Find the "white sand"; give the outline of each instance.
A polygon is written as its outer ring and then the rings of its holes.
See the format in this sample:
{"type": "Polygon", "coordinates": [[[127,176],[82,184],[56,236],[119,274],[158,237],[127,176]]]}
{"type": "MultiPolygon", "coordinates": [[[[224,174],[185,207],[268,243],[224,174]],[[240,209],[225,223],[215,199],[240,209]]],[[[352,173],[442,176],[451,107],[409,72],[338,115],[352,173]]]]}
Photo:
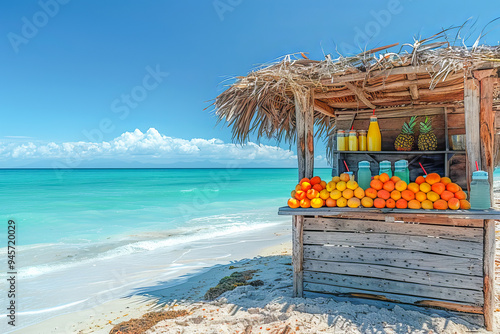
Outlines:
{"type": "MultiPolygon", "coordinates": [[[[50,319],[40,324],[19,331],[19,333],[35,334],[54,333],[108,333],[114,325],[131,318],[137,318],[148,311],[159,302],[163,309],[174,310],[186,309],[191,313],[187,316],[162,321],[146,333],[289,333],[444,333],[491,333],[482,329],[474,318],[425,309],[420,312],[396,306],[391,309],[347,302],[337,302],[327,298],[292,298],[292,270],[290,252],[291,246],[288,241],[259,251],[264,256],[234,262],[230,264],[213,267],[207,271],[190,277],[180,284],[151,291],[144,295],[108,302],[90,310],[72,313],[50,319]],[[227,292],[214,302],[203,302],[203,296],[209,287],[215,286],[221,278],[234,272],[245,270],[259,270],[253,278],[262,280],[265,284],[259,287],[243,286],[227,292]]],[[[497,324],[500,319],[497,312],[497,324]]]]}

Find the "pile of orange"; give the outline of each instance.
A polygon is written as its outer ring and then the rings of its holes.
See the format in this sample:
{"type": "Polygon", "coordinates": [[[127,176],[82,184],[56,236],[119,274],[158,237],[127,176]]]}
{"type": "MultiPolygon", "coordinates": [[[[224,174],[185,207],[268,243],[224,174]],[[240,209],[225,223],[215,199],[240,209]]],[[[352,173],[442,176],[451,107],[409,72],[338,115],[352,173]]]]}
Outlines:
{"type": "Polygon", "coordinates": [[[454,210],[461,209],[470,209],[470,204],[467,200],[467,196],[460,186],[453,182],[447,177],[441,177],[436,173],[427,174],[427,177],[419,176],[414,182],[407,184],[398,177],[394,176],[390,178],[388,174],[384,173],[374,177],[370,184],[370,188],[365,190],[366,196],[373,199],[373,206],[377,208],[422,209],[434,209],[443,210],[450,209],[454,210]]]}
{"type": "Polygon", "coordinates": [[[309,179],[304,177],[291,193],[291,197],[288,201],[288,206],[292,208],[299,208],[297,207],[307,208],[311,207],[318,208],[325,206],[330,207],[346,207],[357,208],[362,204],[365,193],[363,189],[359,187],[356,181],[350,179],[350,175],[345,173],[338,176],[333,177],[331,181],[327,183],[318,176],[309,179]]]}

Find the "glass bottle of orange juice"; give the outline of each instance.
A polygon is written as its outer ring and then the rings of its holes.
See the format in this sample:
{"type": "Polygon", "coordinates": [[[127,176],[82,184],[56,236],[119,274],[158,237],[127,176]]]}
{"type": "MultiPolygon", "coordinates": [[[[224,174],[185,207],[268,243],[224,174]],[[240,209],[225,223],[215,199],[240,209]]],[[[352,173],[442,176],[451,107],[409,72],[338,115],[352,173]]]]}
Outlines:
{"type": "Polygon", "coordinates": [[[337,151],[345,151],[346,149],[346,135],[344,130],[338,130],[337,133],[337,151]]]}
{"type": "Polygon", "coordinates": [[[372,115],[370,118],[370,123],[367,136],[367,145],[368,151],[381,151],[381,134],[376,115],[372,115]]]}
{"type": "Polygon", "coordinates": [[[367,147],[367,131],[365,130],[359,130],[358,133],[358,150],[361,151],[366,151],[367,147]]]}
{"type": "Polygon", "coordinates": [[[349,151],[358,151],[358,141],[357,134],[356,130],[350,130],[348,140],[349,151]]]}

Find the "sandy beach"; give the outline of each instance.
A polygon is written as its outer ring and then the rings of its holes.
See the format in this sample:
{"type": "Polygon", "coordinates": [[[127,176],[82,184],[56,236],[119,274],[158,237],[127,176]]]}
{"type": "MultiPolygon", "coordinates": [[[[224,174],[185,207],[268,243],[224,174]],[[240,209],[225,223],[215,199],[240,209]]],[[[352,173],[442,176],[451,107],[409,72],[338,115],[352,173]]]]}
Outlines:
{"type": "MultiPolygon", "coordinates": [[[[147,334],[160,333],[426,333],[490,333],[481,328],[480,318],[429,309],[406,309],[401,306],[393,306],[391,309],[377,306],[369,302],[356,303],[323,298],[292,298],[291,294],[292,288],[291,243],[286,241],[259,250],[259,255],[250,259],[243,259],[224,265],[216,265],[200,273],[194,273],[180,283],[167,288],[151,289],[127,298],[117,299],[87,310],[62,315],[14,333],[38,334],[43,333],[109,333],[114,326],[130,319],[139,318],[144,314],[153,311],[168,310],[186,310],[188,315],[161,321],[148,330],[147,334]],[[257,270],[253,279],[263,280],[264,285],[255,287],[250,285],[242,286],[227,292],[212,302],[204,300],[204,295],[209,288],[215,286],[220,279],[236,271],[257,270]]],[[[500,319],[497,312],[497,324],[500,319]]]]}

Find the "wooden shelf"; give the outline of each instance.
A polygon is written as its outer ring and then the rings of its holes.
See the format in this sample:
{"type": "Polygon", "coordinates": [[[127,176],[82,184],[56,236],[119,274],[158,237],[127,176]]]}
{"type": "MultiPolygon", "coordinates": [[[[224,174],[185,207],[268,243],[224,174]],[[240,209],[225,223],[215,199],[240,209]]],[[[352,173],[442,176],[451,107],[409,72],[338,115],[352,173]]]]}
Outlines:
{"type": "Polygon", "coordinates": [[[334,153],[345,154],[396,154],[417,155],[421,155],[442,154],[465,154],[465,151],[456,151],[450,150],[448,151],[334,151],[334,153]]]}

